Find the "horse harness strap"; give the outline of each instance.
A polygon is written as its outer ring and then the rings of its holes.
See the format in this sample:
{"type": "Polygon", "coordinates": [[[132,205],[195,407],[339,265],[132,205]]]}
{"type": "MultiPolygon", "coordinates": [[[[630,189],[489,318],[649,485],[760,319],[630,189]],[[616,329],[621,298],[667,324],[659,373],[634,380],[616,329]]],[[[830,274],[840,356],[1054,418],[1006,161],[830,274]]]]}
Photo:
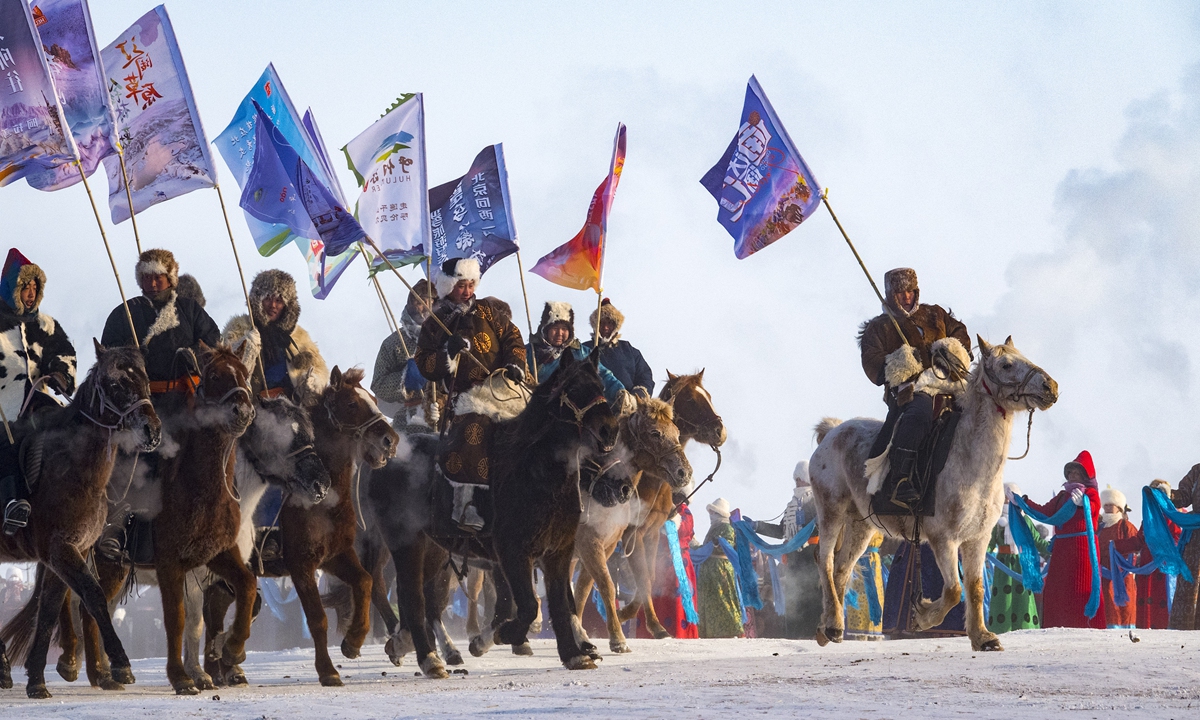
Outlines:
{"type": "Polygon", "coordinates": [[[170,392],[180,392],[186,395],[191,395],[195,394],[201,382],[201,376],[188,374],[172,380],[150,381],[149,386],[152,395],[164,394],[170,392]]]}
{"type": "Polygon", "coordinates": [[[360,440],[365,434],[368,429],[375,424],[382,422],[386,424],[386,419],[381,412],[374,413],[370,418],[357,425],[349,425],[339,420],[335,415],[327,400],[323,405],[327,413],[330,422],[336,431],[353,436],[356,440],[360,440]]]}
{"type": "Polygon", "coordinates": [[[581,408],[574,403],[565,392],[560,394],[560,407],[566,407],[574,416],[574,421],[564,421],[573,423],[582,434],[583,420],[586,414],[595,407],[607,401],[603,394],[600,394],[588,404],[581,408]]]}

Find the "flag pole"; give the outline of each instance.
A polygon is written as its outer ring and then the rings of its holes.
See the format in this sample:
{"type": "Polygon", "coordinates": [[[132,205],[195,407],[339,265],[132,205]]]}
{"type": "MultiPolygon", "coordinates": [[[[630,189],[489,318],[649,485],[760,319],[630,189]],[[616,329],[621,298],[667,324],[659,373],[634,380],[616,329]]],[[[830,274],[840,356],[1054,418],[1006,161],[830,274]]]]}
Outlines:
{"type": "Polygon", "coordinates": [[[140,349],[140,344],[137,337],[136,330],[129,308],[118,271],[92,192],[80,162],[76,160],[75,164],[88,196],[114,275],[130,329],[135,348],[140,349]]]}
{"type": "MultiPolygon", "coordinates": [[[[241,284],[251,326],[257,328],[239,255],[219,183],[214,182],[214,188],[217,193],[222,213],[233,253],[241,284]]],[[[262,356],[262,344],[260,340],[259,359],[258,366],[260,378],[263,384],[263,391],[266,392],[268,388],[262,356]]],[[[125,185],[128,189],[128,181],[125,185]]]]}
{"type": "Polygon", "coordinates": [[[123,154],[123,150],[118,147],[117,152],[130,214],[130,217],[134,234],[136,246],[140,257],[142,249],[138,227],[136,221],[136,215],[134,211],[130,185],[123,154]]]}
{"type": "MultiPolygon", "coordinates": [[[[373,270],[370,260],[365,252],[360,253],[364,257],[364,261],[368,266],[369,276],[376,291],[390,331],[394,332],[399,329],[399,325],[387,301],[377,277],[369,272],[373,270]]],[[[403,337],[401,338],[402,346],[404,343],[403,337]]],[[[405,352],[408,352],[406,345],[405,352]]]]}
{"type": "MultiPolygon", "coordinates": [[[[529,342],[532,343],[532,337],[534,333],[532,323],[532,318],[527,293],[522,260],[519,248],[516,254],[522,291],[527,317],[527,321],[529,329],[529,342]]],[[[530,363],[534,381],[536,382],[538,377],[538,370],[535,352],[527,359],[530,363]]]]}
{"type": "Polygon", "coordinates": [[[821,198],[822,202],[828,211],[866,276],[879,300],[885,306],[885,311],[899,335],[904,345],[910,345],[896,319],[886,308],[886,301],[854,245],[827,200],[828,188],[822,192],[821,198]]]}
{"type": "MultiPolygon", "coordinates": [[[[431,319],[450,337],[454,334],[442,320],[434,313],[432,305],[425,300],[420,299],[412,285],[406,280],[379,247],[371,237],[364,236],[365,241],[369,244],[384,261],[388,267],[420,302],[427,307],[431,319]]],[[[486,372],[491,372],[469,349],[462,351],[482,369],[486,372]]]]}

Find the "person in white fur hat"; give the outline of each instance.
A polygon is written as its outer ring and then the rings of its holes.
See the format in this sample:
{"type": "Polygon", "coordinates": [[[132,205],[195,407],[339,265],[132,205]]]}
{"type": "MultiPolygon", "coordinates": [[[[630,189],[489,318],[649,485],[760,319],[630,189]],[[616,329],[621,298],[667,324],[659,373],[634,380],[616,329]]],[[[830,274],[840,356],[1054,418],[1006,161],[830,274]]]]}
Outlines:
{"type": "MultiPolygon", "coordinates": [[[[586,359],[588,355],[575,335],[575,315],[570,303],[549,300],[544,306],[539,325],[526,348],[527,355],[536,365],[538,382],[544,382],[553,374],[563,353],[569,351],[578,360],[586,359]]],[[[620,409],[625,405],[623,398],[626,388],[602,362],[597,369],[605,389],[605,396],[611,406],[620,409]]]]}
{"type": "MultiPolygon", "coordinates": [[[[1101,528],[1098,528],[1098,544],[1101,554],[1101,563],[1107,565],[1109,543],[1115,541],[1118,547],[1127,543],[1121,541],[1136,541],[1138,531],[1135,525],[1128,520],[1129,509],[1126,497],[1122,492],[1109,485],[1100,492],[1101,504],[1101,528]]],[[[1125,606],[1119,606],[1115,603],[1111,579],[1101,578],[1107,628],[1136,628],[1137,589],[1136,577],[1130,573],[1124,577],[1126,592],[1129,599],[1125,606]]]]}

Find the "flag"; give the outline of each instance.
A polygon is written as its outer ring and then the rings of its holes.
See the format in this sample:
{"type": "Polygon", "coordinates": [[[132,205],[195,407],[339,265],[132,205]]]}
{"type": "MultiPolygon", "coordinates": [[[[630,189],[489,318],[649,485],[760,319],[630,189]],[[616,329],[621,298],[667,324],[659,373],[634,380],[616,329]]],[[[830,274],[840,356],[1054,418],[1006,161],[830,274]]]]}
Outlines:
{"type": "Polygon", "coordinates": [[[0,186],[6,185],[28,175],[48,171],[73,162],[77,151],[65,123],[48,64],[37,35],[32,14],[24,0],[0,0],[0,186]]]}
{"type": "Polygon", "coordinates": [[[429,192],[430,218],[432,241],[432,265],[439,268],[447,259],[469,257],[477,258],[483,272],[496,262],[518,251],[517,237],[513,221],[502,144],[497,144],[486,148],[477,155],[466,175],[438,186],[429,192]]]}
{"type": "Polygon", "coordinates": [[[423,96],[418,93],[401,96],[380,118],[341,149],[362,191],[356,205],[356,215],[365,233],[370,236],[393,264],[418,262],[429,245],[429,195],[425,154],[423,96]]]}
{"type": "Polygon", "coordinates": [[[537,261],[531,271],[558,285],[581,290],[592,288],[598,293],[602,291],[602,273],[608,215],[624,165],[626,146],[626,130],[624,124],[619,124],[609,174],[594,193],[583,228],[574,238],[537,261]]]}
{"type": "MultiPolygon", "coordinates": [[[[135,212],[140,212],[154,205],[198,189],[213,187],[217,179],[182,57],[166,9],[160,5],[143,16],[100,53],[107,91],[116,117],[118,139],[123,150],[135,212]]],[[[109,183],[109,204],[113,222],[118,224],[131,217],[118,158],[110,156],[104,160],[109,183]]]]}
{"type": "MultiPolygon", "coordinates": [[[[311,111],[302,118],[293,104],[273,65],[269,64],[238,107],[230,123],[213,141],[244,193],[255,155],[259,108],[269,118],[275,130],[307,165],[341,200],[341,190],[334,175],[311,111]]],[[[293,242],[306,261],[312,294],[319,299],[327,297],[334,284],[359,251],[354,247],[337,256],[327,256],[324,243],[318,236],[310,237],[298,235],[286,224],[262,220],[245,210],[245,219],[261,255],[269,256],[293,242]]]]}
{"type": "MultiPolygon", "coordinates": [[[[109,103],[91,21],[87,0],[33,0],[31,10],[35,25],[68,127],[76,144],[84,174],[91,176],[103,158],[116,153],[115,121],[109,103]]],[[[54,169],[30,174],[26,179],[32,187],[45,191],[54,191],[80,182],[79,170],[69,164],[54,169]]]]}
{"type": "Polygon", "coordinates": [[[735,255],[741,260],[781,238],[810,216],[820,203],[820,187],[783,126],[756,78],[752,76],[748,84],[740,128],[722,157],[700,181],[719,203],[718,220],[735,239],[735,255]]]}
{"type": "Polygon", "coordinates": [[[240,205],[251,215],[265,222],[284,225],[295,235],[319,242],[324,252],[330,255],[339,255],[349,250],[365,237],[361,227],[331,189],[298,154],[258,104],[253,103],[257,112],[253,161],[242,192],[240,205]]]}

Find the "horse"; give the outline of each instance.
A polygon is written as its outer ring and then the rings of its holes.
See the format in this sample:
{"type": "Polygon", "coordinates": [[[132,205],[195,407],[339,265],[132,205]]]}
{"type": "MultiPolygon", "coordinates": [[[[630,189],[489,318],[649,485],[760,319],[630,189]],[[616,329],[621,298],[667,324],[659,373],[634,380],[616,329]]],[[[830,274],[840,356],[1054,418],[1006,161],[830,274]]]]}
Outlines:
{"type": "MultiPolygon", "coordinates": [[[[575,538],[575,550],[582,567],[574,586],[575,612],[581,619],[594,581],[605,606],[610,651],[618,653],[630,652],[618,616],[615,587],[608,570],[607,561],[627,528],[637,528],[641,519],[641,502],[630,502],[627,496],[620,503],[607,507],[592,498],[585,499],[585,510],[575,538]]],[[[671,403],[662,400],[637,397],[637,410],[621,420],[618,452],[628,453],[628,459],[616,467],[617,471],[624,467],[629,476],[629,489],[636,490],[647,471],[671,477],[671,487],[678,488],[686,486],[691,480],[691,467],[682,448],[671,403]]],[[[632,551],[634,547],[627,545],[625,550],[632,551]]]]}
{"type": "Polygon", "coordinates": [[[430,434],[411,435],[412,452],[408,459],[394,461],[372,475],[368,497],[381,526],[396,568],[397,598],[403,624],[410,632],[420,668],[428,678],[448,678],[442,659],[434,652],[427,628],[425,559],[433,543],[456,556],[509,562],[506,574],[494,573],[498,597],[491,635],[472,638],[472,651],[498,640],[518,647],[527,644],[524,635],[537,612],[537,599],[532,586],[532,558],[542,556],[551,593],[552,617],[561,661],[570,668],[595,666],[574,637],[567,600],[570,590],[566,579],[580,510],[578,463],[596,455],[611,452],[617,440],[617,421],[604,399],[595,352],[582,362],[565,352],[555,373],[535,389],[523,411],[494,425],[488,455],[493,467],[490,493],[495,516],[483,534],[467,534],[455,528],[434,498],[441,472],[436,467],[438,436],[430,434]],[[513,595],[519,595],[519,619],[508,624],[513,614],[513,595]],[[553,576],[547,564],[556,567],[553,576]]]}
{"type": "MultiPolygon", "coordinates": [[[[368,631],[372,577],[363,567],[354,549],[358,514],[355,507],[357,469],[364,463],[377,470],[396,454],[400,440],[379,409],[371,393],[361,387],[363,371],[354,367],[343,373],[336,365],[331,372],[329,384],[310,408],[315,434],[315,451],[332,478],[329,495],[317,504],[292,495],[283,505],[279,515],[282,561],[266,566],[262,575],[270,577],[291,576],[315,645],[315,666],[322,686],[344,685],[329,655],[327,645],[328,622],[322,604],[315,573],[320,568],[350,585],[354,606],[350,627],[341,644],[341,653],[348,658],[357,658],[368,631]]],[[[207,624],[210,639],[221,633],[220,623],[228,604],[210,596],[205,616],[216,620],[207,624]]]]}
{"type": "MultiPolygon", "coordinates": [[[[647,627],[656,640],[671,637],[658,619],[651,597],[660,543],[658,539],[665,521],[676,511],[674,479],[662,476],[650,467],[638,485],[638,500],[641,504],[641,519],[630,543],[634,546],[628,560],[638,584],[634,599],[619,611],[619,621],[624,622],[637,617],[639,611],[644,608],[647,627]]],[[[704,373],[702,369],[693,375],[676,375],[668,372],[668,381],[660,392],[659,399],[669,402],[673,407],[674,421],[679,430],[679,442],[685,446],[693,440],[706,444],[717,453],[717,469],[720,465],[719,447],[727,440],[727,432],[721,416],[716,412],[711,396],[702,384],[704,373]]],[[[715,468],[708,480],[717,473],[715,468]]]]}
{"type": "MultiPolygon", "coordinates": [[[[44,670],[52,632],[68,588],[77,595],[97,623],[111,667],[107,689],[117,689],[135,681],[128,658],[113,627],[103,591],[85,557],[102,532],[107,512],[106,492],[118,450],[150,452],[156,448],[161,440],[161,423],[150,401],[149,383],[141,353],[131,348],[106,349],[95,341],[96,362],[66,408],[35,417],[36,428],[22,444],[24,472],[32,487],[32,512],[28,525],[12,536],[0,536],[0,557],[12,560],[37,560],[51,570],[38,584],[36,608],[17,651],[26,652],[27,696],[39,700],[51,697],[45,685],[44,670]]],[[[12,688],[12,678],[4,640],[0,640],[0,687],[12,688]]],[[[17,628],[10,623],[3,635],[11,641],[17,628]]]]}
{"type": "MultiPolygon", "coordinates": [[[[872,516],[866,463],[871,446],[883,423],[875,419],[857,418],[844,423],[828,417],[816,426],[817,447],[809,463],[821,539],[818,561],[824,610],[816,639],[820,645],[843,641],[843,599],[853,567],[879,528],[889,536],[928,542],[945,583],[942,596],[935,601],[923,600],[915,609],[915,623],[918,631],[937,626],[960,600],[963,588],[958,571],[960,551],[967,592],[966,628],[974,651],[1002,651],[998,637],[986,629],[983,613],[983,571],[987,546],[1003,505],[1003,472],[1015,412],[1049,409],[1058,399],[1057,381],[1018,351],[1010,337],[1001,345],[991,345],[978,336],[979,358],[958,398],[962,412],[943,471],[938,478],[933,516],[919,518],[919,538],[911,516],[872,516]]],[[[873,468],[872,477],[886,474],[887,468],[873,468]]]]}

